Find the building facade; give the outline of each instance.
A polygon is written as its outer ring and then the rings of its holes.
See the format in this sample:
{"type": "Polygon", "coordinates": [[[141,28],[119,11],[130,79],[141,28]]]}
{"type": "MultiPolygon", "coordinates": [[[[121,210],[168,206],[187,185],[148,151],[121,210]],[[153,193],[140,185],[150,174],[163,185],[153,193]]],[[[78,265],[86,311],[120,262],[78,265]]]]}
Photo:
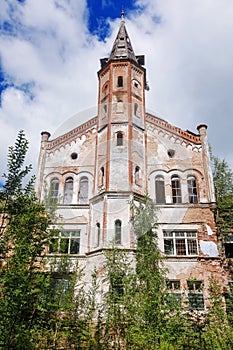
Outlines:
{"type": "Polygon", "coordinates": [[[101,59],[101,67],[98,73],[98,114],[85,123],[74,128],[52,139],[48,132],[42,132],[41,146],[39,158],[36,190],[41,201],[49,193],[50,203],[57,203],[57,225],[62,228],[54,238],[55,244],[50,247],[49,254],[58,255],[69,254],[72,259],[78,259],[85,268],[87,280],[94,268],[101,272],[104,250],[112,246],[112,241],[118,247],[133,251],[137,243],[131,219],[130,201],[138,200],[147,194],[158,206],[158,243],[162,254],[166,256],[165,264],[168,269],[168,281],[170,290],[178,295],[187,294],[191,307],[193,294],[198,294],[198,308],[203,309],[208,307],[208,290],[209,278],[213,274],[223,286],[226,282],[218,249],[213,210],[215,203],[214,191],[207,142],[207,126],[203,124],[197,127],[198,133],[182,130],[164,120],[146,112],[145,100],[146,80],[146,70],[144,66],[144,56],[135,56],[122,14],[120,27],[109,58],[101,59]]]}

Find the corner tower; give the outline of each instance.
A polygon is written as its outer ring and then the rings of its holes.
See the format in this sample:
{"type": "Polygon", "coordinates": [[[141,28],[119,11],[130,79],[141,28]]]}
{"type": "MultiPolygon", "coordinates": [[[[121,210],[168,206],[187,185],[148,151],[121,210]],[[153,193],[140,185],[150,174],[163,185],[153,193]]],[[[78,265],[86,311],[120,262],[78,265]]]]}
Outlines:
{"type": "MultiPolygon", "coordinates": [[[[105,246],[106,242],[117,240],[114,234],[114,226],[116,222],[121,223],[124,227],[122,234],[121,242],[124,247],[132,246],[133,234],[129,227],[130,217],[129,202],[135,192],[137,195],[143,195],[147,192],[146,167],[145,101],[146,73],[144,66],[144,56],[136,56],[126,29],[124,17],[124,13],[122,11],[120,27],[115,40],[109,57],[101,59],[101,68],[98,73],[98,110],[96,154],[95,179],[93,205],[93,226],[97,222],[102,228],[102,245],[105,246]],[[118,212],[115,212],[120,208],[125,208],[118,212]],[[97,214],[97,205],[98,209],[99,214],[97,214]]],[[[93,247],[94,242],[93,237],[90,241],[90,248],[93,247]]]]}
{"type": "Polygon", "coordinates": [[[142,146],[145,146],[145,97],[146,75],[144,64],[144,56],[135,56],[128,33],[125,26],[124,13],[122,13],[121,24],[109,58],[101,59],[101,68],[98,74],[99,83],[98,106],[98,130],[97,153],[97,170],[99,181],[96,185],[95,189],[96,195],[102,186],[106,191],[118,190],[131,191],[135,189],[140,192],[145,192],[143,177],[145,173],[145,155],[142,150],[142,146]],[[101,174],[105,177],[101,180],[101,174]],[[140,187],[135,187],[135,183],[140,187]]]}

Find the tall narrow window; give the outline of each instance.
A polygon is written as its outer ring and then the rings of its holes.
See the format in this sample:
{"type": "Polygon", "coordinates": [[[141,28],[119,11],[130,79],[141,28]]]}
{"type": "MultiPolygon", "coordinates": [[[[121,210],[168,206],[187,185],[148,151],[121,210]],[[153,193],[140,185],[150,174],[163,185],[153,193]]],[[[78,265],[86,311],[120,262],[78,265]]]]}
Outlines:
{"type": "Polygon", "coordinates": [[[79,204],[87,204],[88,202],[88,178],[86,176],[82,176],[84,177],[81,177],[79,187],[79,204]]]}
{"type": "Polygon", "coordinates": [[[188,192],[189,198],[189,203],[197,203],[198,201],[197,188],[196,177],[194,176],[188,176],[187,181],[188,192]]]}
{"type": "Polygon", "coordinates": [[[118,76],[117,85],[119,87],[123,87],[123,76],[118,76]]]}
{"type": "Polygon", "coordinates": [[[181,203],[182,201],[181,192],[181,188],[180,179],[177,175],[173,175],[171,180],[172,190],[172,197],[173,203],[181,203]]]}
{"type": "Polygon", "coordinates": [[[68,177],[65,181],[64,191],[64,195],[63,202],[64,204],[68,204],[72,203],[73,193],[73,179],[72,177],[68,177]]]}
{"type": "Polygon", "coordinates": [[[137,166],[135,168],[135,184],[138,185],[139,185],[140,177],[140,168],[141,167],[137,166]]]}
{"type": "Polygon", "coordinates": [[[163,176],[159,176],[161,175],[157,176],[156,175],[155,182],[155,188],[156,202],[157,204],[161,204],[165,203],[165,189],[164,180],[163,176]]]}
{"type": "Polygon", "coordinates": [[[115,223],[115,243],[117,244],[121,244],[121,222],[120,220],[116,220],[115,223]]]}
{"type": "Polygon", "coordinates": [[[100,232],[101,234],[100,227],[100,223],[97,223],[96,226],[96,230],[97,240],[96,244],[97,242],[97,248],[100,244],[100,232]]]}
{"type": "Polygon", "coordinates": [[[117,146],[122,146],[123,144],[123,134],[120,130],[118,133],[117,131],[117,146]]]}
{"type": "Polygon", "coordinates": [[[99,171],[98,180],[98,186],[102,187],[103,185],[104,187],[104,176],[105,174],[104,167],[101,167],[99,171]]]}
{"type": "Polygon", "coordinates": [[[138,105],[136,102],[134,105],[134,115],[137,116],[138,114],[138,105]]]}
{"type": "Polygon", "coordinates": [[[54,204],[57,203],[58,199],[59,189],[59,179],[57,178],[53,178],[50,183],[49,196],[49,197],[50,204],[54,204]]]}

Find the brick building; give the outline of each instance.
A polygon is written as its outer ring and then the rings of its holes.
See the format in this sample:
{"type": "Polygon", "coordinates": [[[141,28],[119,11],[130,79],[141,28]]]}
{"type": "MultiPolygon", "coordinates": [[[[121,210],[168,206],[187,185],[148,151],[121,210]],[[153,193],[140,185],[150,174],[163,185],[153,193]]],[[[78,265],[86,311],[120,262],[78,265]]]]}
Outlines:
{"type": "Polygon", "coordinates": [[[58,203],[57,212],[59,220],[56,224],[61,227],[61,231],[54,239],[57,243],[48,253],[52,255],[69,254],[72,259],[78,259],[85,268],[87,281],[95,266],[100,272],[103,259],[103,250],[110,247],[113,241],[119,247],[131,251],[135,248],[136,240],[131,220],[130,200],[139,199],[148,193],[151,199],[157,203],[159,214],[158,240],[160,249],[166,257],[168,272],[169,287],[174,293],[187,295],[192,308],[192,294],[198,294],[198,308],[202,309],[208,306],[208,289],[209,277],[213,274],[222,284],[226,283],[218,250],[213,211],[215,201],[212,176],[210,166],[207,138],[207,126],[203,124],[197,127],[198,132],[185,131],[152,114],[146,112],[145,100],[146,80],[146,70],[144,66],[144,56],[135,56],[125,25],[124,14],[109,58],[100,59],[101,67],[98,73],[98,114],[80,126],[77,121],[76,126],[52,139],[48,132],[42,132],[42,136],[37,179],[37,193],[42,200],[48,188],[51,202],[58,203]]]}

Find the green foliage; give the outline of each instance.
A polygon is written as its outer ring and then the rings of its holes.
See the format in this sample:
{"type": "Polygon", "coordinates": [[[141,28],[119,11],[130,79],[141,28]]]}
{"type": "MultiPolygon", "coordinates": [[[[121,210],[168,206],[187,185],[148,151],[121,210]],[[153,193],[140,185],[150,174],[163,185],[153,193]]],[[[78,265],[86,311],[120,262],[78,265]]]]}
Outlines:
{"type": "Polygon", "coordinates": [[[228,164],[225,160],[220,160],[218,157],[212,156],[213,172],[213,176],[215,191],[217,207],[216,212],[216,222],[218,229],[218,233],[223,237],[227,235],[232,231],[233,227],[233,173],[228,164]]]}
{"type": "Polygon", "coordinates": [[[225,304],[224,306],[223,301],[221,287],[218,281],[212,276],[209,280],[209,284],[210,304],[209,311],[205,320],[206,323],[204,337],[206,346],[208,349],[229,350],[233,348],[233,333],[227,318],[226,315],[225,304]]]}

